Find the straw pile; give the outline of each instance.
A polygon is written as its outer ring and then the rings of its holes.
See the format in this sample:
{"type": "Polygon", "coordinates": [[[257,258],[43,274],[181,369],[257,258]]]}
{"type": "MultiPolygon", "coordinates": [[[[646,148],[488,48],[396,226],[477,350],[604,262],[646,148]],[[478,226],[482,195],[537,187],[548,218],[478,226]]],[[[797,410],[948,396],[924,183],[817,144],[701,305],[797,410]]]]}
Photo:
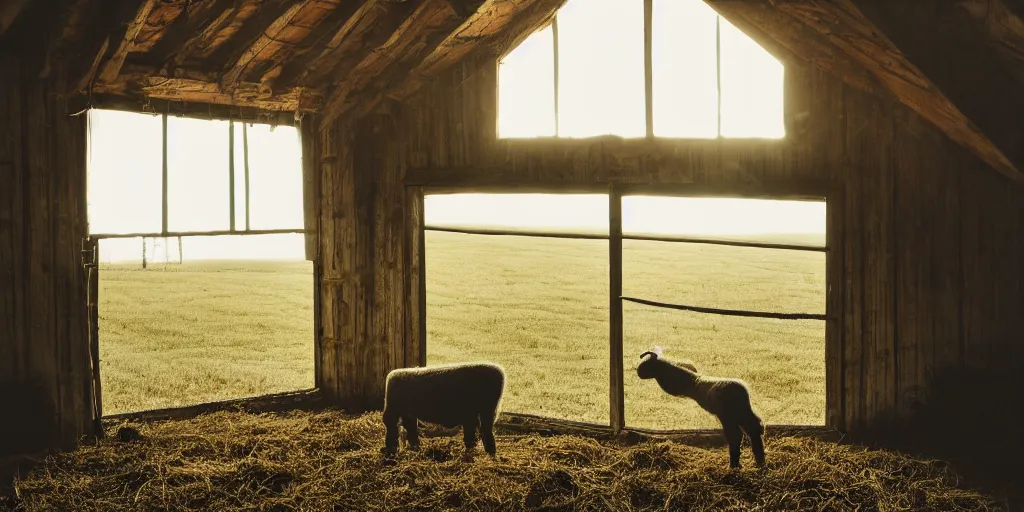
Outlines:
{"type": "MultiPolygon", "coordinates": [[[[763,471],[751,468],[730,472],[726,448],[705,449],[666,441],[652,441],[631,445],[576,436],[517,435],[499,432],[497,461],[485,456],[479,448],[472,459],[464,459],[461,436],[426,438],[419,453],[402,450],[395,460],[386,460],[379,454],[384,432],[377,413],[351,417],[340,412],[291,412],[275,414],[215,413],[188,420],[126,425],[111,430],[109,438],[71,453],[49,457],[15,485],[17,495],[8,502],[26,511],[47,510],[353,510],[717,510],[1005,510],[998,502],[977,493],[956,488],[956,477],[945,464],[895,454],[800,438],[768,438],[769,467],[763,471]]],[[[753,466],[745,447],[743,464],[753,466]]]]}

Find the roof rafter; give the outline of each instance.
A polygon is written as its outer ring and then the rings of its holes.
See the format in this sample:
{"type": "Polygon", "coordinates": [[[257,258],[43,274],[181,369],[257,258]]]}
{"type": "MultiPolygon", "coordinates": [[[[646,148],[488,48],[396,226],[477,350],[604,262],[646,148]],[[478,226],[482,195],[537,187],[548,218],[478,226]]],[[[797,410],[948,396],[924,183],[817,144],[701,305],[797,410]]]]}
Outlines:
{"type": "Polygon", "coordinates": [[[327,87],[331,85],[329,77],[346,76],[367,54],[386,40],[412,9],[411,2],[398,3],[381,0],[366,0],[342,26],[326,45],[312,60],[306,69],[301,69],[294,66],[286,66],[279,78],[286,83],[296,83],[304,86],[327,87]]]}
{"type": "Polygon", "coordinates": [[[226,87],[230,87],[250,72],[254,72],[262,75],[263,68],[273,68],[277,57],[283,53],[287,54],[293,46],[299,44],[312,33],[316,25],[333,12],[339,6],[340,0],[304,0],[296,3],[279,17],[243,52],[224,76],[223,82],[226,87]]]}
{"type": "Polygon", "coordinates": [[[229,33],[224,42],[224,36],[214,36],[215,41],[210,42],[213,47],[204,58],[204,68],[226,70],[238,62],[242,55],[246,51],[282,16],[295,6],[295,2],[283,0],[268,0],[261,2],[249,2],[245,7],[238,10],[236,18],[231,21],[225,31],[229,33]]]}
{"type": "Polygon", "coordinates": [[[298,74],[308,69],[310,65],[320,54],[316,49],[321,46],[327,46],[328,42],[340,33],[349,21],[366,2],[349,1],[344,3],[340,8],[336,9],[319,24],[309,35],[301,46],[293,51],[292,58],[268,71],[261,77],[260,83],[271,83],[271,89],[276,90],[297,85],[296,80],[298,74]]]}
{"type": "MultiPolygon", "coordinates": [[[[919,69],[912,63],[888,37],[849,0],[772,0],[776,8],[821,34],[870,72],[904,104],[935,125],[953,140],[971,151],[996,170],[1018,181],[1024,180],[1024,176],[997,146],[919,69]]],[[[871,4],[880,9],[883,4],[907,9],[910,4],[919,5],[930,2],[886,2],[871,4]]],[[[915,19],[915,31],[924,29],[915,19]]],[[[859,2],[865,5],[872,2],[859,2]]]]}
{"type": "Polygon", "coordinates": [[[109,83],[114,81],[120,72],[129,51],[136,37],[142,29],[150,13],[157,4],[157,0],[143,0],[137,10],[134,18],[129,24],[125,31],[124,35],[117,44],[113,53],[102,66],[97,77],[97,81],[109,83]]]}
{"type": "MultiPolygon", "coordinates": [[[[420,87],[425,80],[435,76],[448,67],[468,55],[481,44],[492,43],[501,36],[508,34],[524,39],[537,28],[553,16],[566,0],[486,0],[483,4],[424,59],[408,73],[408,77],[388,94],[398,99],[405,98],[420,87]]],[[[517,41],[507,40],[499,52],[516,45],[517,41]]]]}
{"type": "Polygon", "coordinates": [[[361,92],[373,82],[386,83],[397,73],[408,72],[399,65],[404,60],[410,61],[417,59],[418,54],[426,55],[442,42],[449,33],[456,28],[461,18],[452,9],[447,0],[424,0],[398,27],[385,42],[369,54],[355,67],[350,76],[333,88],[322,113],[322,126],[326,126],[352,106],[356,100],[356,95],[361,92]]]}
{"type": "Polygon", "coordinates": [[[268,111],[316,111],[321,103],[321,96],[319,92],[303,88],[295,88],[276,95],[265,95],[259,84],[243,82],[238,83],[233,90],[227,90],[214,81],[212,76],[203,76],[197,73],[183,78],[156,75],[154,70],[138,67],[127,69],[115,83],[95,84],[93,91],[100,94],[110,94],[127,97],[141,97],[193,103],[205,103],[259,108],[268,111]]]}
{"type": "Polygon", "coordinates": [[[196,38],[209,35],[207,31],[220,21],[220,28],[234,11],[232,7],[234,0],[209,0],[203,3],[196,4],[193,8],[186,11],[169,26],[162,37],[152,45],[147,59],[155,65],[163,66],[168,64],[170,60],[184,49],[194,45],[196,38]]]}

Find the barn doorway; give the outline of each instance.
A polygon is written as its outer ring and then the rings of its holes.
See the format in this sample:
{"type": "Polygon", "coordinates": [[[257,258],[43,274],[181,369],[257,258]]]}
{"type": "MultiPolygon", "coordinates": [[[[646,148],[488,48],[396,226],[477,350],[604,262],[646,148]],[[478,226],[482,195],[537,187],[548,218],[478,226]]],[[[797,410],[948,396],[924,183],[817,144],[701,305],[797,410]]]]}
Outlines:
{"type": "Polygon", "coordinates": [[[95,269],[96,334],[103,416],[182,406],[314,388],[313,264],[305,259],[301,153],[298,131],[293,127],[224,120],[209,120],[105,110],[89,111],[88,217],[95,269]]]}
{"type": "Polygon", "coordinates": [[[426,357],[429,364],[485,359],[503,364],[509,374],[505,411],[597,424],[609,425],[617,371],[622,379],[626,427],[660,430],[715,428],[714,420],[691,401],[667,398],[655,384],[639,380],[635,374],[639,354],[659,344],[668,358],[692,360],[706,374],[743,378],[754,388],[755,404],[769,424],[824,425],[826,405],[825,377],[826,295],[825,202],[726,198],[628,196],[621,197],[622,261],[622,360],[612,357],[610,294],[609,194],[442,194],[425,196],[426,357]],[[801,319],[743,317],[749,312],[795,314],[801,319]],[[715,309],[715,313],[667,309],[663,305],[715,309]]]}

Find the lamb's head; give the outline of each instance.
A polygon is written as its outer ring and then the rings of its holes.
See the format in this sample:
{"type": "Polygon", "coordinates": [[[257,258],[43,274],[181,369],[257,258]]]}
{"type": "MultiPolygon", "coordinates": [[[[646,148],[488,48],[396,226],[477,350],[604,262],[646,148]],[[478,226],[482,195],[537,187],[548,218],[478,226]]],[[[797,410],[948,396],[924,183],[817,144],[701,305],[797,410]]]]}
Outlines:
{"type": "Polygon", "coordinates": [[[641,354],[640,357],[642,361],[637,368],[637,374],[640,379],[648,379],[655,378],[659,372],[659,368],[663,364],[659,359],[662,353],[662,350],[660,346],[655,346],[651,351],[647,351],[641,354]]]}

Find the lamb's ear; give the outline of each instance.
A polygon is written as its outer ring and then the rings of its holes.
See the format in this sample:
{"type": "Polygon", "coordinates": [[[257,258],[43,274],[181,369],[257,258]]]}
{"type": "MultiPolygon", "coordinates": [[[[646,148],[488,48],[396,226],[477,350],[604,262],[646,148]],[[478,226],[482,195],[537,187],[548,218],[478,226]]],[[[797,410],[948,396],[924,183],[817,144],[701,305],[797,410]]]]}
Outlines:
{"type": "Polygon", "coordinates": [[[655,346],[653,347],[653,351],[659,358],[663,355],[663,350],[661,346],[659,345],[660,346],[655,346]]]}

